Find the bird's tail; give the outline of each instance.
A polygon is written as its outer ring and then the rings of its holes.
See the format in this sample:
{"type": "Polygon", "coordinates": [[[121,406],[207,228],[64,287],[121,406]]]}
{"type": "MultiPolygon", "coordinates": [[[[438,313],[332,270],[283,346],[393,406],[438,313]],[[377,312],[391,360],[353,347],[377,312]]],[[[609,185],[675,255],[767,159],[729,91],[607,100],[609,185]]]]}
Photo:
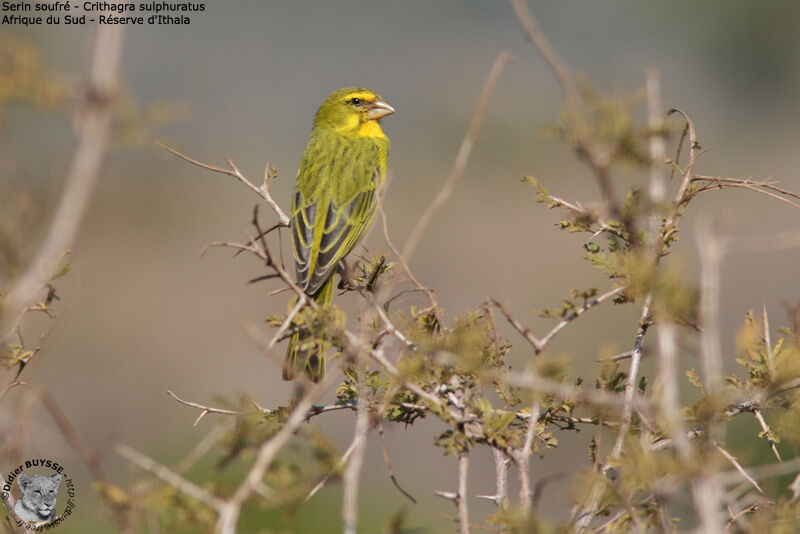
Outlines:
{"type": "MultiPolygon", "coordinates": [[[[325,357],[331,343],[310,339],[308,332],[300,331],[292,335],[288,344],[283,371],[283,380],[291,380],[299,373],[303,373],[314,382],[319,382],[325,375],[325,357]]],[[[320,305],[329,304],[332,300],[334,285],[334,276],[330,276],[325,283],[312,298],[320,305]]]]}

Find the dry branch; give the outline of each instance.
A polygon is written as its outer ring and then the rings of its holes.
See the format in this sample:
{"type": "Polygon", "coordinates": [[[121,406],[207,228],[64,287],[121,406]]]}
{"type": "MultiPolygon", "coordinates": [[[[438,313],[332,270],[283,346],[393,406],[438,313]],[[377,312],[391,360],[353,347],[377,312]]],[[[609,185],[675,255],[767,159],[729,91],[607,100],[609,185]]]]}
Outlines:
{"type": "Polygon", "coordinates": [[[564,328],[571,322],[575,320],[585,312],[609,299],[614,297],[623,292],[626,288],[624,285],[613,289],[591,300],[587,300],[579,307],[567,315],[544,336],[540,339],[535,337],[529,328],[524,326],[510,314],[510,313],[501,303],[494,299],[488,299],[493,306],[497,307],[508,321],[534,348],[535,355],[537,355],[543,352],[552,339],[564,328]]]}
{"type": "MultiPolygon", "coordinates": [[[[52,220],[46,237],[28,268],[19,278],[8,292],[6,316],[17,319],[23,310],[33,303],[44,287],[40,269],[48,261],[53,262],[72,246],[94,190],[106,150],[111,127],[114,101],[118,94],[123,38],[123,28],[116,26],[101,26],[97,27],[92,48],[84,88],[75,118],[77,144],[65,178],[66,185],[57,210],[52,220]]],[[[0,338],[0,342],[7,342],[10,334],[4,333],[0,338]]]]}
{"type": "Polygon", "coordinates": [[[230,167],[225,168],[203,163],[186,155],[175,149],[159,142],[155,143],[163,149],[196,166],[214,172],[227,175],[235,178],[261,197],[278,216],[280,226],[288,227],[290,222],[289,218],[271,196],[269,187],[270,173],[270,167],[267,162],[263,182],[261,186],[257,186],[242,174],[230,156],[226,156],[226,161],[230,167]]]}
{"type": "Polygon", "coordinates": [[[587,136],[585,125],[586,121],[581,96],[573,75],[567,66],[560,58],[540,28],[525,0],[509,0],[526,35],[542,56],[559,81],[563,95],[565,118],[570,130],[575,133],[574,148],[578,156],[586,161],[596,177],[609,213],[617,220],[621,219],[621,212],[610,174],[610,156],[594,140],[587,136]]]}
{"type": "Polygon", "coordinates": [[[379,431],[379,436],[385,464],[391,480],[396,488],[413,503],[417,505],[417,500],[400,485],[392,469],[385,441],[383,423],[379,421],[378,427],[379,431]]]}
{"type": "Polygon", "coordinates": [[[492,451],[495,468],[496,489],[494,495],[479,495],[477,497],[493,501],[498,507],[505,503],[507,499],[508,477],[508,472],[511,462],[504,452],[493,447],[492,451]]]}
{"type": "Polygon", "coordinates": [[[229,499],[224,502],[219,514],[216,530],[217,534],[234,534],[237,530],[237,524],[243,504],[262,483],[263,476],[277,454],[288,441],[297,429],[305,420],[307,412],[311,409],[315,400],[328,388],[335,373],[331,373],[321,382],[311,387],[299,401],[282,428],[270,439],[262,444],[258,452],[256,460],[244,480],[229,499]]]}
{"type": "Polygon", "coordinates": [[[434,217],[447,202],[453,193],[465,170],[485,117],[489,102],[495,86],[507,64],[512,58],[509,52],[503,51],[497,57],[483,86],[478,102],[475,107],[471,121],[463,139],[450,174],[430,204],[417,221],[408,238],[402,252],[399,256],[406,262],[410,260],[422,237],[430,225],[434,217]]]}
{"type": "MultiPolygon", "coordinates": [[[[439,326],[424,324],[432,340],[449,342],[454,331],[443,330],[440,307],[435,291],[420,284],[408,264],[435,217],[451,197],[465,171],[496,84],[511,56],[505,51],[498,56],[486,80],[451,171],[411,232],[401,253],[390,240],[383,206],[379,203],[384,236],[413,287],[388,298],[398,277],[388,281],[377,295],[369,288],[349,286],[362,304],[357,330],[334,325],[324,336],[358,372],[343,385],[349,400],[329,406],[315,406],[313,402],[332,381],[331,374],[318,387],[304,382],[305,392],[280,431],[259,447],[257,459],[229,500],[199,494],[218,514],[217,533],[235,533],[242,507],[255,493],[271,498],[262,481],[276,454],[306,420],[337,409],[356,412],[352,442],[336,467],[344,469],[342,515],[345,533],[357,533],[359,484],[371,415],[376,419],[387,468],[394,486],[413,500],[397,483],[383,441],[383,418],[390,419],[389,407],[437,415],[449,432],[469,444],[458,450],[458,491],[436,493],[456,504],[461,534],[470,531],[467,485],[470,447],[489,446],[495,458],[496,492],[489,498],[499,506],[507,504],[508,466],[512,460],[519,470],[519,498],[522,510],[530,512],[546,480],[542,478],[533,490],[529,463],[538,430],[545,426],[574,429],[578,423],[613,429],[614,445],[604,458],[597,445],[595,469],[623,461],[630,438],[637,432],[644,455],[673,446],[684,467],[692,467],[705,459],[690,440],[699,438],[711,453],[716,449],[735,467],[737,483],[744,479],[760,491],[756,470],[744,469],[732,454],[716,442],[715,428],[724,417],[752,411],[767,435],[776,457],[777,452],[760,409],[769,398],[800,385],[800,379],[793,379],[730,405],[720,404],[718,418],[686,432],[681,414],[677,365],[678,327],[656,316],[658,294],[652,289],[625,296],[642,300],[632,349],[610,359],[631,359],[624,392],[548,379],[533,372],[512,372],[502,359],[507,349],[497,333],[492,312],[496,307],[533,348],[534,355],[540,355],[559,333],[588,310],[627,292],[629,281],[571,309],[541,338],[512,316],[502,304],[489,298],[477,317],[490,323],[491,352],[485,358],[497,358],[496,367],[464,372],[440,355],[451,349],[429,349],[421,331],[396,326],[389,311],[391,302],[404,292],[424,292],[439,326]],[[659,383],[663,397],[640,394],[637,390],[644,338],[658,318],[659,383]],[[513,390],[504,408],[473,403],[488,385],[513,390]],[[491,426],[478,413],[494,415],[513,432],[496,439],[491,426]],[[612,416],[584,417],[574,415],[573,409],[611,408],[612,416]],[[439,366],[448,380],[431,379],[414,366],[439,366]],[[366,382],[377,367],[377,386],[366,382]],[[522,401],[530,404],[530,413],[519,411],[522,401]],[[411,394],[416,397],[401,403],[396,397],[411,394]]],[[[646,225],[621,224],[621,209],[614,192],[611,173],[614,154],[592,136],[589,117],[590,103],[581,93],[572,74],[547,41],[524,0],[510,0],[524,30],[557,77],[563,92],[566,128],[575,138],[570,140],[577,154],[588,163],[600,186],[607,213],[618,220],[598,216],[579,204],[548,196],[554,205],[570,210],[572,216],[590,221],[587,226],[595,236],[605,231],[610,239],[646,256],[648,272],[656,277],[661,258],[669,252],[669,240],[688,202],[697,194],[717,188],[745,188],[790,202],[799,197],[779,188],[771,181],[756,182],[696,175],[694,169],[700,152],[694,125],[687,114],[676,108],[663,115],[657,72],[647,71],[648,125],[644,135],[649,145],[649,202],[645,202],[646,225]],[[677,112],[687,123],[674,160],[665,159],[665,119],[677,112]],[[665,163],[682,176],[674,199],[668,196],[665,163]],[[688,141],[688,164],[679,167],[684,141],[688,141]],[[633,237],[644,229],[645,240],[633,237]]],[[[721,474],[710,464],[679,481],[664,480],[664,493],[631,497],[605,477],[590,487],[589,499],[571,526],[584,531],[598,514],[603,492],[613,492],[618,508],[598,530],[608,530],[617,520],[642,533],[652,525],[650,512],[665,532],[671,528],[666,499],[688,483],[693,486],[698,516],[708,533],[723,524],[722,509],[727,501],[733,510],[749,503],[723,497],[730,472],[721,474]]],[[[704,390],[716,395],[722,380],[718,333],[719,290],[717,286],[722,257],[741,245],[745,251],[785,249],[800,244],[800,233],[788,232],[783,235],[748,238],[713,236],[711,250],[702,251],[702,357],[704,390]]],[[[204,164],[162,144],[165,149],[193,165],[236,178],[260,196],[278,216],[279,223],[263,231],[255,207],[252,222],[256,234],[247,243],[210,243],[253,254],[264,262],[266,273],[249,281],[279,281],[283,287],[269,294],[291,289],[298,299],[265,346],[269,351],[290,334],[297,315],[305,306],[318,310],[285,270],[282,261],[269,250],[266,236],[290,220],[268,193],[274,174],[268,164],[261,187],[247,179],[228,156],[228,168],[204,164]]],[[[237,412],[186,401],[169,392],[177,401],[201,411],[198,421],[209,412],[235,416],[237,412]]],[[[193,492],[197,490],[174,473],[148,464],[157,475],[193,492]]],[[[765,335],[771,378],[775,378],[772,343],[765,312],[765,335]]],[[[326,475],[305,499],[312,497],[329,479],[326,475]]],[[[270,412],[253,401],[257,411],[270,412]]],[[[624,272],[620,279],[634,280],[624,272]]]]}
{"type": "Polygon", "coordinates": [[[224,501],[206,490],[189,481],[180,475],[161,464],[126,445],[120,443],[115,446],[115,451],[124,458],[142,469],[155,475],[163,481],[177,489],[182,493],[204,504],[218,512],[222,510],[224,505],[224,501]]]}
{"type": "Polygon", "coordinates": [[[228,415],[236,415],[239,413],[232,410],[210,407],[182,399],[176,395],[173,391],[169,390],[166,393],[180,403],[193,408],[201,409],[201,413],[194,422],[193,426],[197,426],[201,419],[208,414],[212,413],[228,415]]]}
{"type": "MultiPolygon", "coordinates": [[[[366,397],[366,387],[364,373],[365,369],[362,365],[358,380],[358,398],[362,401],[358,403],[353,442],[353,451],[349,460],[346,465],[343,477],[343,484],[344,496],[342,508],[342,515],[345,534],[356,534],[358,529],[358,507],[359,485],[364,456],[366,449],[366,438],[369,427],[369,414],[367,404],[363,401],[366,397]]],[[[357,355],[356,360],[357,366],[360,362],[357,355]]]]}

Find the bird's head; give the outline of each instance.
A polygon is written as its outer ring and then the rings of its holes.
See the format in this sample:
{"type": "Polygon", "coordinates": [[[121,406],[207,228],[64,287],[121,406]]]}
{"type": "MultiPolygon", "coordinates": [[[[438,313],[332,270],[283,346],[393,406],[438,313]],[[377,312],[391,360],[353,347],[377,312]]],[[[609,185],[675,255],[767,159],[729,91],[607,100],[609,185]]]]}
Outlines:
{"type": "Polygon", "coordinates": [[[338,90],[329,95],[317,112],[314,123],[315,128],[322,128],[331,129],[343,135],[362,137],[385,137],[381,129],[378,121],[382,118],[395,112],[395,109],[384,100],[377,93],[361,88],[354,88],[350,87],[338,90]]]}

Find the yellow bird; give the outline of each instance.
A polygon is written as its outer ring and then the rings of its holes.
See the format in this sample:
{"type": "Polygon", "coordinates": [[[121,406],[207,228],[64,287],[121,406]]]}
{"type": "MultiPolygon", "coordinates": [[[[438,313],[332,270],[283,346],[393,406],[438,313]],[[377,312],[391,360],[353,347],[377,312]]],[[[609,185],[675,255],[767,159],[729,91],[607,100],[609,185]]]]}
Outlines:
{"type": "MultiPolygon", "coordinates": [[[[363,238],[373,221],[377,210],[377,198],[384,186],[390,143],[378,122],[396,110],[375,92],[360,88],[344,88],[330,94],[317,111],[309,141],[301,159],[292,200],[291,223],[292,245],[296,268],[298,285],[319,304],[331,303],[334,285],[334,274],[339,264],[363,238]]],[[[287,349],[282,378],[289,381],[300,371],[316,382],[321,381],[325,371],[325,355],[330,345],[310,339],[307,332],[299,331],[292,335],[287,349]]]]}

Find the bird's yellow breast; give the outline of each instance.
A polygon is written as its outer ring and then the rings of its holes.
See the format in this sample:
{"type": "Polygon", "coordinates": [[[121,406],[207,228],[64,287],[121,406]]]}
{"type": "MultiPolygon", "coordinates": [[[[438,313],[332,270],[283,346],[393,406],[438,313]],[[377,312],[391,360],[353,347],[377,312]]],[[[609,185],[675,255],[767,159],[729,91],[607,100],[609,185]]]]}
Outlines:
{"type": "Polygon", "coordinates": [[[372,138],[387,139],[378,121],[374,120],[368,120],[360,124],[360,116],[354,113],[347,117],[346,121],[335,130],[339,133],[346,136],[372,138]]]}
{"type": "Polygon", "coordinates": [[[363,137],[378,138],[387,139],[378,121],[373,120],[369,120],[364,123],[358,128],[357,133],[357,137],[363,137]]]}

